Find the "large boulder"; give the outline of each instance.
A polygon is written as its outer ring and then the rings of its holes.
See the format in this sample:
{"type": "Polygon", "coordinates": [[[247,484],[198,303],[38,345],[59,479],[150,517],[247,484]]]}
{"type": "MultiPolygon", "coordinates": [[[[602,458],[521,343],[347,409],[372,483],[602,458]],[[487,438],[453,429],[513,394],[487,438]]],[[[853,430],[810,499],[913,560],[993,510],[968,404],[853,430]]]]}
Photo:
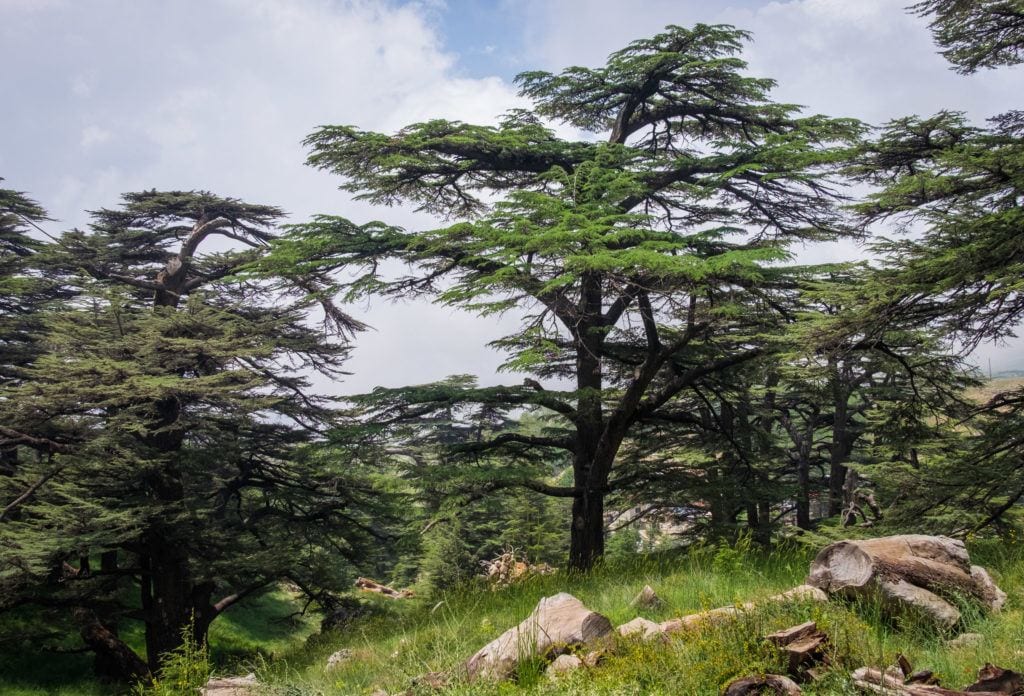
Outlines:
{"type": "Polygon", "coordinates": [[[520,660],[566,652],[570,647],[593,644],[611,633],[612,625],[606,617],[590,610],[576,598],[566,592],[542,599],[526,619],[483,647],[466,662],[466,670],[470,681],[482,677],[503,679],[513,675],[520,660]]]}
{"type": "Polygon", "coordinates": [[[900,535],[866,540],[841,541],[828,546],[818,553],[811,565],[807,583],[830,594],[851,598],[880,596],[889,610],[897,612],[913,608],[944,626],[952,626],[960,620],[960,613],[949,600],[956,596],[972,597],[992,611],[999,611],[1006,597],[981,567],[971,565],[967,551],[962,541],[942,536],[912,535],[900,535]]]}

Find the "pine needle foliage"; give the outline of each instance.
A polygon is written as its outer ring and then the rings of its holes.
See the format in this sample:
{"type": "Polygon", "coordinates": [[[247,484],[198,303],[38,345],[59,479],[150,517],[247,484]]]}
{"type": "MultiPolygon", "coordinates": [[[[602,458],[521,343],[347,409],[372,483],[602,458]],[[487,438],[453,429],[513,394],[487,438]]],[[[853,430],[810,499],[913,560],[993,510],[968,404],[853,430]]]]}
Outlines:
{"type": "Polygon", "coordinates": [[[422,297],[485,315],[513,311],[523,318],[520,330],[494,344],[508,354],[507,370],[531,375],[523,386],[481,388],[453,383],[377,391],[359,401],[370,421],[392,423],[424,416],[437,409],[461,408],[463,415],[534,406],[555,414],[549,433],[537,436],[507,430],[459,446],[465,456],[524,455],[525,448],[572,459],[572,485],[551,486],[509,466],[464,468],[493,489],[518,486],[573,500],[570,564],[588,569],[602,553],[604,496],[625,483],[615,478],[617,453],[639,424],[671,417],[675,398],[702,380],[767,354],[780,322],[771,298],[794,281],[786,246],[792,241],[828,239],[849,232],[830,176],[862,129],[854,120],[800,115],[798,107],[770,100],[771,80],[748,76],[739,52],[749,35],[725,24],[673,27],[612,54],[604,67],[523,73],[516,81],[533,109],[510,111],[495,127],[440,120],[411,124],[389,136],[350,126],[322,126],[307,138],[310,165],[342,176],[344,189],[378,205],[409,203],[451,222],[436,229],[406,231],[378,223],[360,225],[329,216],[295,227],[276,247],[267,267],[297,274],[337,271],[336,291],[349,302],[367,296],[422,297]],[[561,138],[549,125],[555,121],[578,129],[579,140],[561,138]],[[406,275],[387,274],[393,260],[409,265],[406,275]],[[546,389],[535,378],[555,380],[562,390],[546,389]]]}
{"type": "Polygon", "coordinates": [[[4,390],[0,405],[5,426],[45,445],[21,464],[17,476],[0,480],[0,498],[7,506],[0,529],[0,611],[26,604],[77,615],[82,637],[113,677],[145,677],[180,647],[183,627],[191,625],[196,643],[204,644],[211,621],[235,604],[288,578],[310,592],[347,584],[356,564],[372,562],[388,499],[371,470],[351,461],[339,443],[328,443],[325,434],[337,415],[332,401],[311,390],[311,375],[338,376],[349,348],[309,322],[310,311],[319,306],[313,283],[285,288],[279,281],[242,282],[231,275],[265,253],[281,211],[271,206],[253,205],[204,193],[151,191],[126,195],[120,209],[95,211],[91,229],[69,231],[47,252],[51,271],[78,294],[74,301],[57,304],[42,315],[46,351],[23,369],[25,380],[4,390]],[[145,625],[146,665],[119,639],[119,630],[132,619],[145,625]]]}

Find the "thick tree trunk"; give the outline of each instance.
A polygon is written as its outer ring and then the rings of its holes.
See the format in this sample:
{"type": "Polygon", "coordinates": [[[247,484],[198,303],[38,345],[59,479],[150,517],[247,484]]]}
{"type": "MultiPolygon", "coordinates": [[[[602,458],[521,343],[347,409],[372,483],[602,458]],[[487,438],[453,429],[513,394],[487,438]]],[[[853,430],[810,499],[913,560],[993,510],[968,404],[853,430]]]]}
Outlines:
{"type": "Polygon", "coordinates": [[[206,643],[209,626],[213,618],[209,603],[209,591],[196,585],[189,568],[187,554],[179,546],[157,540],[151,542],[148,564],[150,570],[148,581],[144,578],[143,583],[142,603],[146,614],[146,628],[145,632],[147,659],[151,669],[156,672],[167,654],[183,646],[185,632],[190,630],[192,639],[198,644],[206,643]]]}
{"type": "Polygon", "coordinates": [[[602,493],[593,491],[575,497],[573,501],[570,555],[570,569],[584,571],[589,570],[604,553],[605,530],[604,525],[604,502],[602,493]]]}
{"type": "Polygon", "coordinates": [[[585,274],[581,285],[580,316],[592,318],[591,322],[581,322],[576,328],[575,340],[576,346],[577,410],[575,421],[576,431],[574,465],[574,482],[577,492],[573,500],[569,566],[571,570],[587,572],[604,553],[604,488],[607,482],[607,466],[614,458],[614,451],[610,459],[600,450],[610,446],[605,434],[605,421],[602,400],[603,379],[601,358],[604,327],[597,325],[601,317],[602,295],[599,280],[590,274],[585,274]]]}

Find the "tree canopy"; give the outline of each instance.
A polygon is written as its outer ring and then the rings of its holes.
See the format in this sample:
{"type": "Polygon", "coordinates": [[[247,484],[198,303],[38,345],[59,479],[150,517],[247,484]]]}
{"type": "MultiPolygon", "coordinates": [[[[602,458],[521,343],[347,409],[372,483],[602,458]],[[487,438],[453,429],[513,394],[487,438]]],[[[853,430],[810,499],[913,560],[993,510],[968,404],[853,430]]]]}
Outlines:
{"type": "Polygon", "coordinates": [[[410,125],[390,136],[347,126],[324,126],[308,137],[311,165],[344,176],[343,188],[377,204],[409,203],[456,222],[442,228],[410,232],[378,223],[360,226],[329,216],[296,227],[276,246],[267,268],[300,273],[345,270],[334,286],[347,301],[366,296],[425,297],[483,314],[514,310],[523,317],[520,331],[495,343],[509,354],[506,369],[552,380],[548,388],[531,378],[519,387],[465,388],[450,384],[375,392],[363,401],[375,418],[405,419],[456,403],[490,409],[535,405],[558,415],[545,436],[507,432],[464,446],[462,451],[499,452],[527,445],[566,453],[573,459],[573,486],[549,487],[508,469],[493,472],[492,486],[522,485],[573,499],[571,564],[588,568],[603,551],[604,494],[622,484],[613,477],[617,453],[638,423],[677,417],[672,401],[688,387],[768,353],[783,310],[775,298],[808,271],[787,266],[787,243],[849,234],[829,176],[862,129],[854,120],[799,115],[797,107],[770,101],[771,80],[746,76],[739,52],[748,34],[727,25],[698,25],[690,29],[674,26],[611,55],[603,68],[568,67],[563,73],[527,72],[516,78],[522,93],[535,108],[511,112],[495,127],[436,120],[410,125]],[[581,130],[582,140],[560,139],[542,118],[562,122],[581,130]],[[383,271],[389,259],[408,263],[410,274],[391,278],[383,271]]]}

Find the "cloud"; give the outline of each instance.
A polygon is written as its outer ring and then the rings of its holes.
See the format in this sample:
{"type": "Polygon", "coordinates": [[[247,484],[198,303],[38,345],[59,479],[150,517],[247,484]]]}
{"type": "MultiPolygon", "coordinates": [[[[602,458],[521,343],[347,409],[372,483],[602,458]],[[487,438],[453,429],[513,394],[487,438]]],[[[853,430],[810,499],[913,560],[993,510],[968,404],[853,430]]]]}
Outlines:
{"type": "MultiPolygon", "coordinates": [[[[497,78],[471,79],[457,74],[455,57],[446,51],[420,6],[320,0],[185,0],[178,2],[111,0],[35,7],[32,14],[5,0],[0,7],[0,63],[21,66],[0,76],[1,93],[20,96],[3,114],[4,139],[0,144],[0,173],[11,187],[29,191],[62,221],[56,229],[87,224],[86,210],[114,206],[122,192],[151,188],[206,189],[252,201],[281,205],[299,222],[315,212],[340,213],[360,222],[378,218],[402,225],[424,224],[424,218],[405,209],[374,209],[337,191],[338,178],[305,167],[301,139],[319,124],[346,123],[386,131],[414,121],[440,116],[487,123],[518,101],[511,86],[497,78]]],[[[500,327],[442,307],[380,305],[352,308],[377,329],[361,338],[350,366],[356,374],[340,387],[344,391],[367,389],[380,382],[391,384],[441,378],[456,371],[492,374],[500,357],[482,346],[501,335],[500,327]]]]}
{"type": "MultiPolygon", "coordinates": [[[[463,62],[482,59],[473,49],[484,39],[502,55],[514,44],[517,66],[556,70],[571,64],[600,65],[611,52],[670,23],[730,22],[755,31],[755,40],[746,54],[754,73],[779,79],[778,98],[807,105],[813,110],[880,121],[893,116],[957,105],[978,118],[1006,109],[1007,94],[1019,93],[1019,69],[964,78],[954,75],[935,52],[923,23],[902,11],[906,0],[796,0],[770,3],[657,0],[628,4],[606,0],[521,0],[499,3],[493,15],[502,31],[483,31],[490,12],[477,9],[460,36],[445,37],[438,21],[441,4],[436,1],[402,4],[357,0],[93,0],[87,2],[0,0],[0,62],[19,68],[0,72],[0,93],[15,96],[1,113],[0,172],[8,186],[30,192],[67,226],[87,224],[86,210],[117,205],[119,193],[153,187],[199,189],[285,207],[297,222],[316,212],[339,213],[359,222],[378,219],[409,227],[430,223],[406,208],[375,208],[337,192],[338,178],[305,167],[301,139],[320,124],[349,124],[385,132],[419,120],[442,117],[485,123],[520,102],[508,80],[467,70],[463,62]],[[510,35],[519,26],[529,31],[522,41],[510,35]]],[[[377,304],[351,308],[378,329],[359,338],[346,391],[436,379],[455,372],[478,373],[491,382],[500,357],[482,346],[514,328],[514,317],[495,323],[438,306],[377,304]]],[[[857,255],[857,248],[835,249],[830,254],[857,255]]]]}

